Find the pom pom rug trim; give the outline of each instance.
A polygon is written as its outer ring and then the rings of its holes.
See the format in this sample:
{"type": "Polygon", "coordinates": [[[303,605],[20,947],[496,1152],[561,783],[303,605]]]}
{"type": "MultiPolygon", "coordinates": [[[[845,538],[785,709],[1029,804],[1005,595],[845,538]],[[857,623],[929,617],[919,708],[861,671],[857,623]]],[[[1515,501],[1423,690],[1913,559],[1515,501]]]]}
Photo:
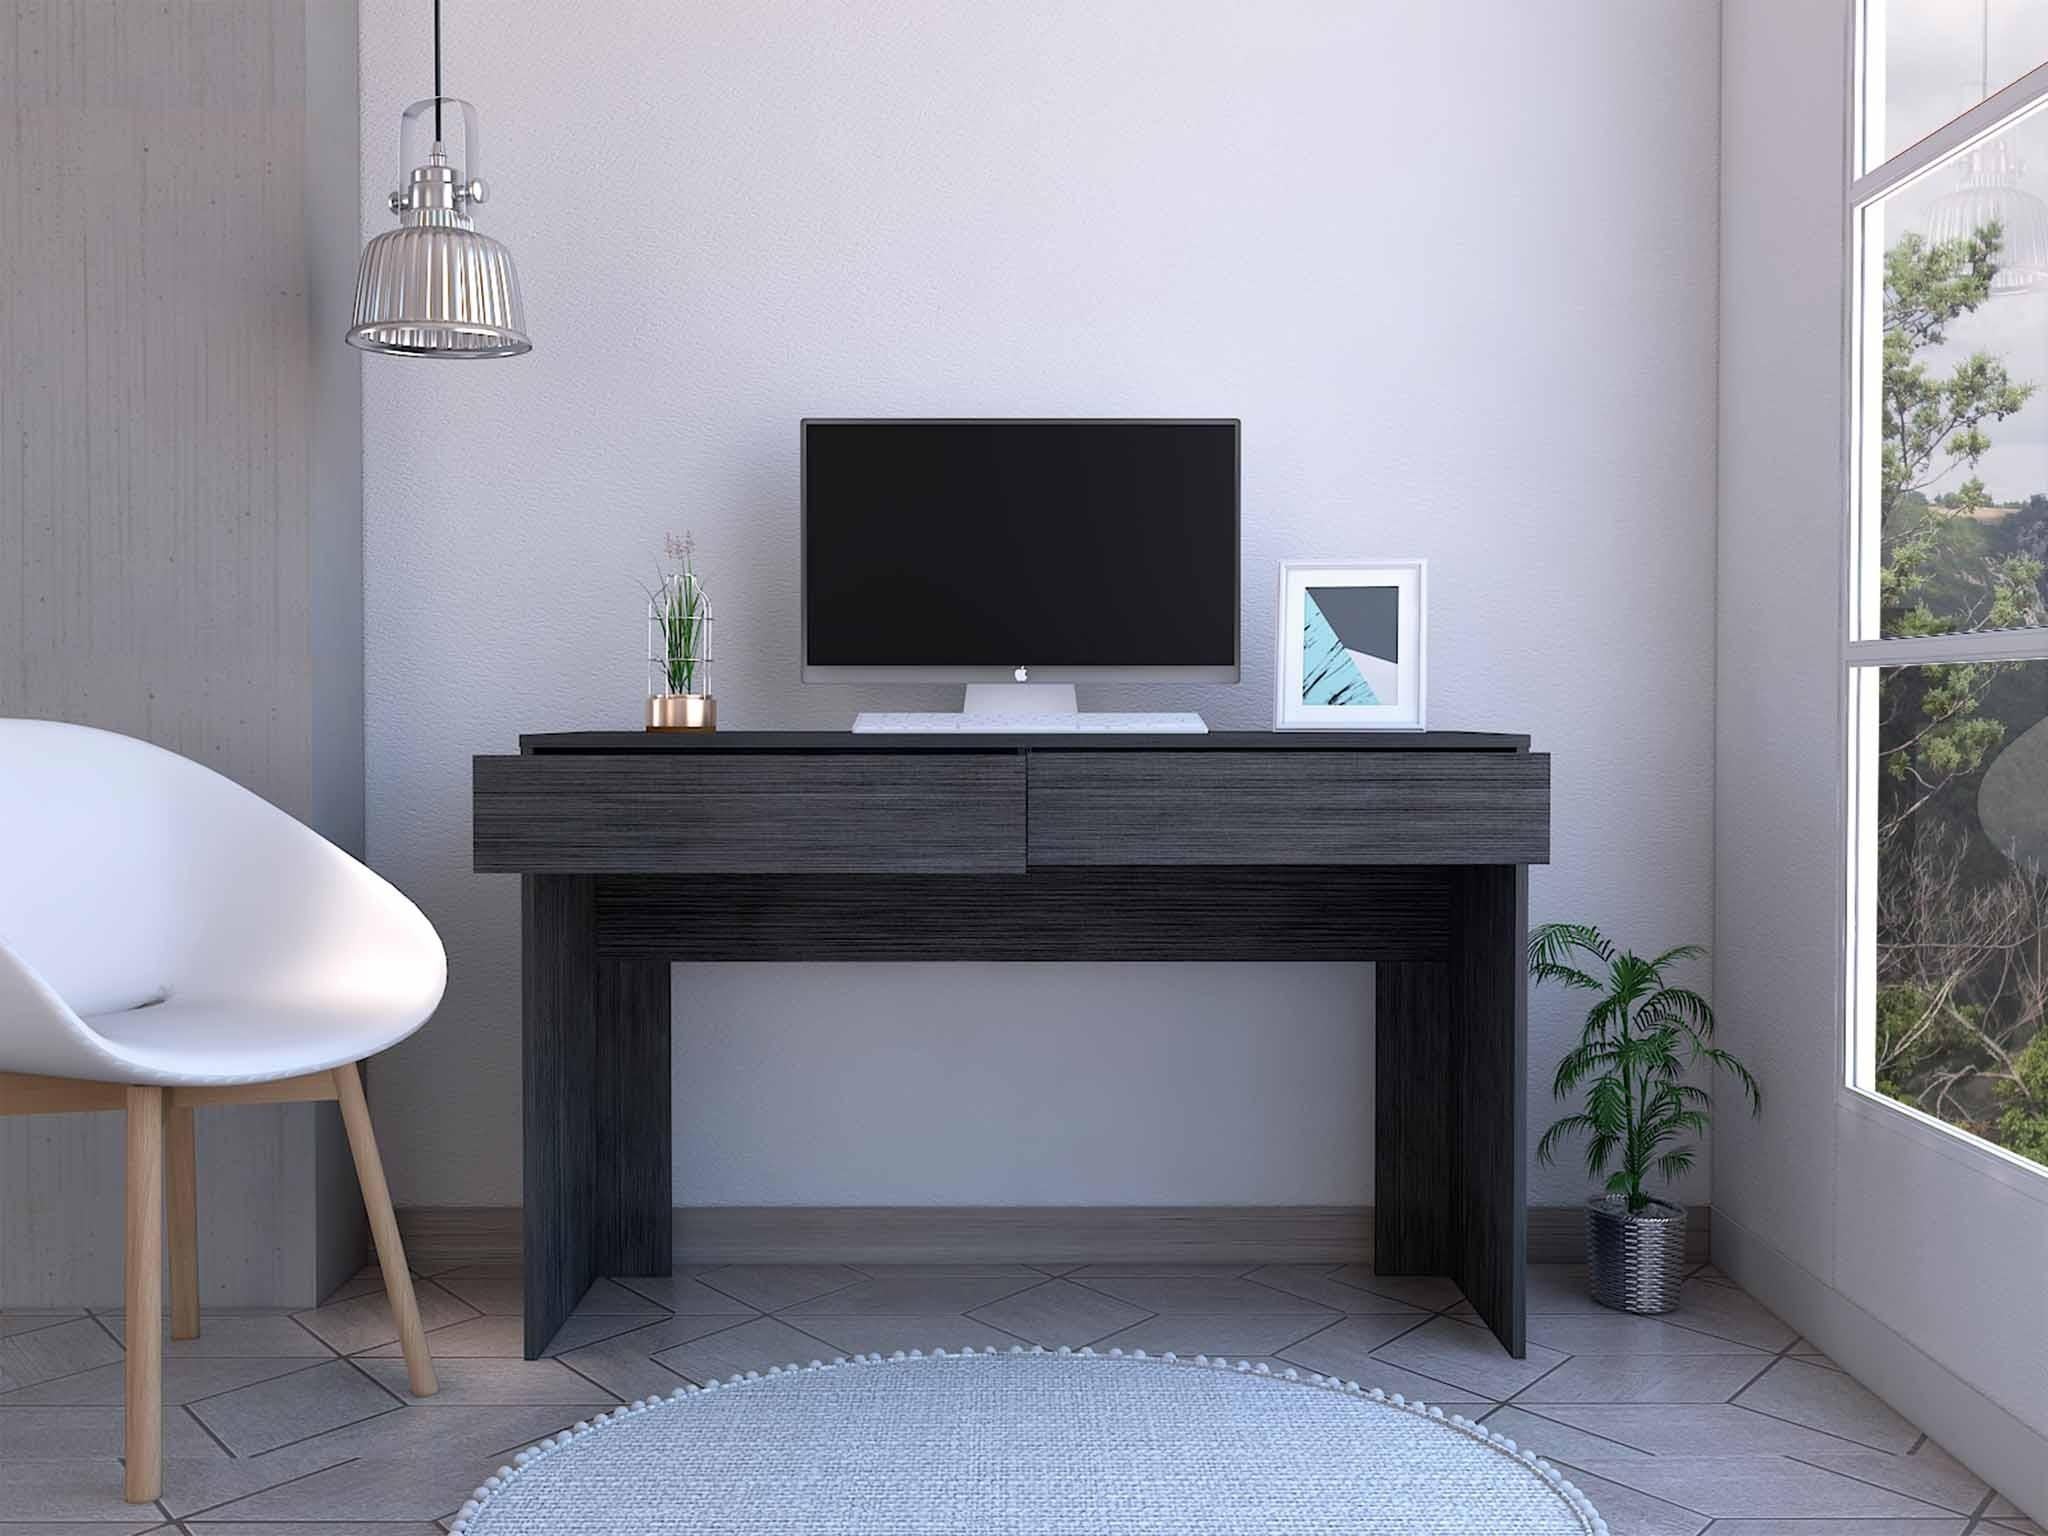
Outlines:
{"type": "Polygon", "coordinates": [[[777,1366],[627,1404],[539,1441],[477,1487],[450,1527],[451,1536],[557,1536],[600,1529],[614,1536],[759,1536],[971,1531],[984,1536],[1231,1532],[1236,1536],[1483,1531],[1515,1536],[1607,1536],[1607,1526],[1587,1497],[1551,1465],[1477,1422],[1349,1380],[1217,1357],[1017,1346],[1009,1350],[895,1351],[777,1366]],[[1130,1372],[1221,1373],[1246,1380],[1228,1386],[1207,1375],[1170,1382],[1130,1372]],[[1338,1394],[1357,1415],[1295,1393],[1338,1394]]]}

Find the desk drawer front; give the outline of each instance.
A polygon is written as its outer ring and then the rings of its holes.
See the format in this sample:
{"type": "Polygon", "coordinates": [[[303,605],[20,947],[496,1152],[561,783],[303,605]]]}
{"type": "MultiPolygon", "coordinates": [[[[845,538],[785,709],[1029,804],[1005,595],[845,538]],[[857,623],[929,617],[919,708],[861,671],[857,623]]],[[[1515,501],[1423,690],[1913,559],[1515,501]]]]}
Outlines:
{"type": "Polygon", "coordinates": [[[850,873],[1020,871],[1024,866],[1024,766],[1016,754],[636,756],[562,754],[475,759],[474,864],[482,872],[850,873]]]}
{"type": "Polygon", "coordinates": [[[1405,751],[1369,752],[1062,752],[1034,751],[1029,766],[1029,861],[1033,866],[1102,865],[1441,863],[1544,863],[1549,857],[1549,758],[1545,754],[1405,751]]]}

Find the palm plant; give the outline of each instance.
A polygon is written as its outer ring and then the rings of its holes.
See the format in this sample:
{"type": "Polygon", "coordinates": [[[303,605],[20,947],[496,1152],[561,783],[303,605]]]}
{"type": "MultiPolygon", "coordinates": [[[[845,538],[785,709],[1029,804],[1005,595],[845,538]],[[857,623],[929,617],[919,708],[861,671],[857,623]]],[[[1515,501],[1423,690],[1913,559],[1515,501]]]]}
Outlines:
{"type": "Polygon", "coordinates": [[[1648,959],[1620,950],[1592,925],[1553,923],[1535,929],[1528,950],[1532,978],[1598,994],[1578,1042],[1559,1063],[1553,1085],[1555,1097],[1565,1100],[1584,1087],[1584,1109],[1557,1120],[1539,1140],[1538,1159],[1548,1166],[1561,1141],[1584,1134],[1588,1174],[1604,1177],[1607,1194],[1625,1201],[1629,1214],[1639,1214],[1651,1204],[1643,1183],[1653,1170],[1668,1183],[1692,1167],[1697,1149],[1682,1138],[1707,1131],[1712,1101],[1708,1090],[1684,1081],[1686,1070],[1703,1061],[1723,1069],[1741,1085],[1754,1113],[1761,1113],[1761,1092],[1752,1074],[1731,1054],[1713,1044],[1714,1015],[1705,998],[1666,979],[1665,968],[1706,953],[1699,945],[1681,945],[1648,959]]]}

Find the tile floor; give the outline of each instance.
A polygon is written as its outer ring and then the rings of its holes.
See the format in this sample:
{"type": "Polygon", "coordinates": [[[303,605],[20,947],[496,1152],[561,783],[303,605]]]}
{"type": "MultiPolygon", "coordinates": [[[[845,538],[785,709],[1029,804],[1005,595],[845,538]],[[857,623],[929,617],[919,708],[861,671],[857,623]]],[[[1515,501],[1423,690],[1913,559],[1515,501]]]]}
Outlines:
{"type": "Polygon", "coordinates": [[[1682,1310],[1658,1320],[1602,1311],[1570,1267],[1531,1267],[1529,1359],[1508,1359],[1448,1281],[1376,1277],[1365,1266],[986,1265],[697,1267],[668,1279],[599,1281],[541,1362],[520,1360],[519,1280],[510,1266],[466,1266],[430,1273],[418,1285],[443,1388],[432,1401],[411,1400],[377,1276],[369,1271],[312,1312],[209,1315],[203,1337],[168,1349],[165,1496],[153,1510],[120,1501],[121,1314],[0,1313],[0,1536],[136,1536],[145,1531],[237,1536],[436,1536],[468,1491],[516,1449],[615,1401],[671,1391],[682,1382],[841,1353],[1022,1343],[1221,1353],[1344,1376],[1466,1412],[1569,1468],[1620,1536],[2045,1536],[2014,1509],[1710,1267],[1687,1279],[1682,1310]]]}

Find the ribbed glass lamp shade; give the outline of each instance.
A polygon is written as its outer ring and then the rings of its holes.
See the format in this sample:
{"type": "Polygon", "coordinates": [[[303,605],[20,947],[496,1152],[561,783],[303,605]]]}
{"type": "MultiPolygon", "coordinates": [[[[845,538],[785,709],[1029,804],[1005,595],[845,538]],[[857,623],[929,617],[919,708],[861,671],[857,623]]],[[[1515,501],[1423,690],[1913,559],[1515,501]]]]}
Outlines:
{"type": "Polygon", "coordinates": [[[418,357],[487,358],[519,355],[531,350],[517,275],[510,254],[502,244],[476,231],[468,211],[485,200],[488,188],[476,173],[478,133],[474,106],[457,98],[435,97],[412,104],[401,117],[400,167],[407,180],[389,199],[401,225],[369,240],[360,260],[349,344],[367,350],[418,357]],[[443,117],[452,110],[463,126],[462,162],[452,162],[441,136],[443,117]]]}
{"type": "Polygon", "coordinates": [[[2024,168],[2002,137],[1971,150],[1966,157],[1958,186],[1935,201],[1927,216],[1927,238],[1934,244],[1969,238],[1989,224],[1997,223],[2002,231],[1990,290],[1994,296],[2032,292],[2048,286],[2048,204],[2020,185],[2024,168]]]}
{"type": "Polygon", "coordinates": [[[423,224],[384,232],[367,243],[359,267],[350,344],[368,350],[417,356],[475,358],[512,356],[531,351],[516,270],[504,245],[472,229],[449,225],[423,224]]]}

